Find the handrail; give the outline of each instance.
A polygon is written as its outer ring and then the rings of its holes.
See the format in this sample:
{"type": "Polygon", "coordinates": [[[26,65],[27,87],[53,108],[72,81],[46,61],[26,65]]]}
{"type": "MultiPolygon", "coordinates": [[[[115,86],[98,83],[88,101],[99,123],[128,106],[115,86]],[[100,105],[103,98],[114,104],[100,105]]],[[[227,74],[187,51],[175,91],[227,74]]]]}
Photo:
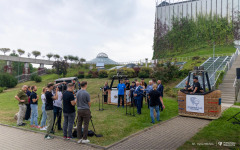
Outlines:
{"type": "Polygon", "coordinates": [[[211,65],[206,69],[203,69],[207,71],[214,63],[215,65],[215,62],[221,57],[217,57],[217,59],[215,59],[211,65]]]}
{"type": "Polygon", "coordinates": [[[237,84],[236,80],[237,82],[237,76],[234,81],[233,87],[236,87],[236,82],[237,84]]]}

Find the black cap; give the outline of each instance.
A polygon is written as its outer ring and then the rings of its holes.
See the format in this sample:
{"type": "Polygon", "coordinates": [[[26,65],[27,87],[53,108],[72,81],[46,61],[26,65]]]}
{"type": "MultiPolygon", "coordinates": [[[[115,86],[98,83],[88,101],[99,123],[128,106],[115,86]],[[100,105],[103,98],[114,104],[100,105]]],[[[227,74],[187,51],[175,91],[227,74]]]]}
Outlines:
{"type": "Polygon", "coordinates": [[[198,77],[194,77],[194,79],[198,80],[198,77]]]}

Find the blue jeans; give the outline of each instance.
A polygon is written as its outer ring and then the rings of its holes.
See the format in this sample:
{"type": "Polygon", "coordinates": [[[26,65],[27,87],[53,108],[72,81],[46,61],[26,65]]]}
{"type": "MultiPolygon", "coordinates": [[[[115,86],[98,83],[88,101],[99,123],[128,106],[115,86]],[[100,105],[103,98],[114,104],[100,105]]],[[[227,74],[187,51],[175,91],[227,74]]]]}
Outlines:
{"type": "Polygon", "coordinates": [[[38,105],[36,104],[30,104],[31,110],[31,118],[30,125],[33,125],[33,121],[35,124],[35,126],[38,126],[38,105]]]}
{"type": "Polygon", "coordinates": [[[150,116],[153,124],[154,122],[155,124],[154,112],[154,108],[157,114],[157,121],[160,121],[160,115],[159,106],[157,105],[158,106],[156,106],[151,107],[150,105],[150,116]]]}
{"type": "Polygon", "coordinates": [[[142,104],[142,98],[141,97],[136,99],[137,105],[137,113],[140,114],[141,114],[141,110],[142,106],[141,108],[142,104]]]}
{"type": "Polygon", "coordinates": [[[46,126],[46,122],[47,116],[45,108],[45,104],[43,104],[42,107],[42,113],[41,126],[42,127],[46,126]]]}

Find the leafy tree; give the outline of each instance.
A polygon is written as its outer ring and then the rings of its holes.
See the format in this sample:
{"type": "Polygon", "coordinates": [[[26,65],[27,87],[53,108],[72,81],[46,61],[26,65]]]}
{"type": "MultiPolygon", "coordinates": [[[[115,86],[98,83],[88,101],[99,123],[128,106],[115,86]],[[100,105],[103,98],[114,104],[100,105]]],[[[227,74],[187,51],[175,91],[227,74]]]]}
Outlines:
{"type": "Polygon", "coordinates": [[[54,54],[50,53],[45,56],[47,56],[49,60],[54,56],[52,55],[54,54]]]}
{"type": "Polygon", "coordinates": [[[82,58],[80,58],[80,62],[82,63],[86,62],[86,59],[82,58]]]}
{"type": "Polygon", "coordinates": [[[53,55],[53,56],[56,62],[56,59],[59,59],[61,57],[57,54],[53,55]]]}
{"type": "Polygon", "coordinates": [[[69,66],[67,62],[65,61],[55,61],[53,64],[53,68],[56,69],[56,74],[60,75],[64,75],[62,76],[65,77],[67,73],[67,70],[69,66]]]}
{"type": "Polygon", "coordinates": [[[65,61],[69,60],[68,59],[68,56],[64,56],[65,61]]]}
{"type": "Polygon", "coordinates": [[[1,50],[4,54],[5,56],[5,53],[10,52],[10,49],[8,48],[0,48],[0,52],[1,50]]]}
{"type": "Polygon", "coordinates": [[[68,58],[71,62],[74,61],[75,58],[73,57],[75,56],[69,55],[68,54],[68,58]]]}
{"type": "Polygon", "coordinates": [[[77,64],[79,62],[79,58],[80,57],[76,56],[74,58],[75,63],[77,64]]]}
{"type": "Polygon", "coordinates": [[[21,54],[22,55],[26,52],[24,50],[20,49],[17,50],[21,58],[21,54]]]}
{"type": "Polygon", "coordinates": [[[34,54],[35,59],[42,54],[41,53],[41,52],[34,50],[36,51],[32,51],[33,56],[34,54]]]}

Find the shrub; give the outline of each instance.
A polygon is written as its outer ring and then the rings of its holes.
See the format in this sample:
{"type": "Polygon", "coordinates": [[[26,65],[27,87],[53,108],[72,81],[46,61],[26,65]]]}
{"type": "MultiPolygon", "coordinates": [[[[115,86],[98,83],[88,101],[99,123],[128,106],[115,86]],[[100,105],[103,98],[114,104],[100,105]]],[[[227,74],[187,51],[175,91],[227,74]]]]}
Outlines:
{"type": "Polygon", "coordinates": [[[86,78],[92,78],[92,74],[88,74],[87,73],[86,78]]]}
{"type": "Polygon", "coordinates": [[[219,77],[216,82],[216,88],[217,90],[219,86],[222,82],[224,77],[225,72],[223,71],[217,71],[217,75],[219,73],[220,74],[219,77]]]}
{"type": "Polygon", "coordinates": [[[0,92],[1,94],[4,90],[4,88],[2,87],[0,87],[0,92]]]}
{"type": "Polygon", "coordinates": [[[151,76],[151,72],[152,72],[151,68],[146,67],[142,67],[139,72],[138,75],[139,78],[149,78],[151,76]]]}
{"type": "Polygon", "coordinates": [[[16,78],[13,76],[9,74],[0,74],[0,87],[4,87],[11,88],[16,86],[18,82],[16,78]]]}
{"type": "Polygon", "coordinates": [[[136,77],[135,74],[135,73],[134,69],[130,68],[124,68],[122,69],[125,76],[126,75],[129,77],[127,78],[132,78],[136,77]]]}
{"type": "Polygon", "coordinates": [[[79,71],[77,75],[77,77],[81,79],[85,77],[83,76],[85,76],[83,71],[79,71]]]}
{"type": "Polygon", "coordinates": [[[98,78],[98,71],[92,70],[93,71],[89,71],[87,77],[88,78],[98,78]]]}
{"type": "Polygon", "coordinates": [[[42,82],[42,78],[39,76],[35,76],[34,81],[38,83],[38,82],[42,82]]]}
{"type": "Polygon", "coordinates": [[[99,78],[107,78],[108,76],[108,74],[106,70],[100,70],[98,74],[99,74],[99,78]]]}
{"type": "Polygon", "coordinates": [[[35,81],[35,78],[39,75],[35,74],[32,74],[30,77],[31,82],[32,81],[35,81]]]}
{"type": "Polygon", "coordinates": [[[134,67],[136,68],[133,68],[135,72],[135,76],[137,77],[140,70],[140,68],[138,67],[134,67]]]}
{"type": "Polygon", "coordinates": [[[117,70],[115,69],[111,70],[108,72],[108,78],[113,78],[113,76],[117,74],[117,70]]]}

